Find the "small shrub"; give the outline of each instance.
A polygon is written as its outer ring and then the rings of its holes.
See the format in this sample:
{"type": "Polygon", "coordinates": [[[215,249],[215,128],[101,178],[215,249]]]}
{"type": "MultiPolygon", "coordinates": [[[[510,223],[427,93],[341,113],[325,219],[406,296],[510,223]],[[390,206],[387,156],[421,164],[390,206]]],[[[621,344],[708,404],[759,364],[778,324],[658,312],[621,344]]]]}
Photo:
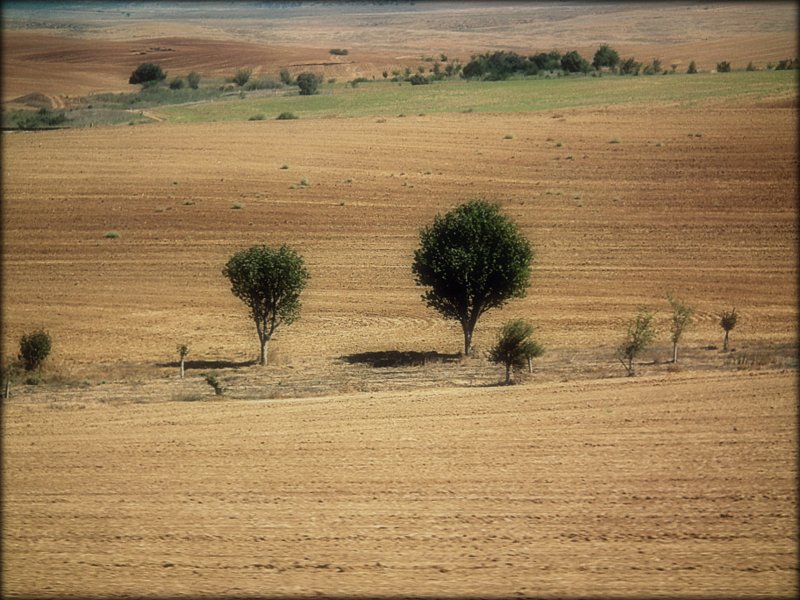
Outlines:
{"type": "Polygon", "coordinates": [[[248,121],[258,121],[265,120],[266,118],[264,114],[259,113],[248,118],[248,121]]]}
{"type": "Polygon", "coordinates": [[[515,137],[511,134],[506,134],[504,137],[504,139],[509,140],[513,139],[515,137]]]}
{"type": "Polygon", "coordinates": [[[237,210],[238,210],[243,208],[243,204],[239,203],[235,203],[232,205],[232,209],[237,210]]]}
{"type": "Polygon", "coordinates": [[[306,187],[304,186],[309,186],[310,184],[309,180],[305,177],[302,177],[300,181],[300,185],[306,187]]]}
{"type": "Polygon", "coordinates": [[[722,61],[716,64],[716,71],[719,73],[730,72],[731,70],[731,64],[727,61],[722,61]]]}
{"type": "Polygon", "coordinates": [[[22,363],[25,370],[30,371],[40,368],[42,363],[50,353],[52,345],[52,340],[48,333],[43,330],[38,330],[28,334],[23,335],[20,340],[19,354],[18,358],[22,363]]]}
{"type": "Polygon", "coordinates": [[[195,71],[193,71],[188,74],[187,79],[188,84],[191,89],[198,89],[199,84],[200,80],[200,75],[195,71]]]}
{"type": "Polygon", "coordinates": [[[687,71],[687,74],[694,74],[698,73],[696,63],[693,59],[689,64],[687,71]]]}
{"type": "Polygon", "coordinates": [[[218,396],[222,396],[224,392],[225,388],[218,380],[215,375],[211,374],[205,376],[205,382],[214,389],[214,393],[218,396]]]}
{"type": "Polygon", "coordinates": [[[332,55],[336,55],[345,56],[349,54],[349,52],[347,49],[339,48],[333,48],[328,51],[332,55]]]}
{"type": "Polygon", "coordinates": [[[431,84],[430,80],[421,74],[418,73],[410,77],[408,80],[412,85],[422,85],[431,84]]]}
{"type": "Polygon", "coordinates": [[[749,62],[746,68],[746,71],[751,72],[751,71],[755,71],[757,70],[752,61],[750,62],[749,62]]]}
{"type": "Polygon", "coordinates": [[[282,170],[288,170],[289,168],[290,167],[286,164],[284,164],[279,168],[282,170]]]}
{"type": "Polygon", "coordinates": [[[173,90],[177,90],[181,89],[185,87],[185,80],[179,77],[175,77],[177,78],[172,79],[169,84],[169,88],[173,90]]]}
{"type": "Polygon", "coordinates": [[[321,77],[313,73],[307,72],[297,75],[297,84],[300,89],[300,95],[311,95],[316,94],[321,81],[321,77]]]}
{"type": "Polygon", "coordinates": [[[284,85],[268,77],[261,77],[259,78],[250,80],[244,85],[244,89],[248,91],[270,89],[279,89],[284,85]]]}
{"type": "Polygon", "coordinates": [[[607,143],[612,144],[619,144],[620,142],[621,141],[617,138],[613,138],[607,143]]]}
{"type": "Polygon", "coordinates": [[[294,113],[286,111],[284,111],[279,114],[276,118],[276,120],[291,120],[298,119],[298,118],[294,113]]]}
{"type": "Polygon", "coordinates": [[[104,234],[104,238],[111,239],[116,239],[121,237],[119,233],[116,231],[111,230],[113,231],[109,231],[104,234]]]}
{"type": "Polygon", "coordinates": [[[233,77],[233,82],[240,87],[244,86],[250,78],[252,73],[252,69],[248,68],[244,68],[237,70],[233,77]]]}
{"type": "Polygon", "coordinates": [[[160,65],[152,63],[142,63],[134,70],[129,78],[129,84],[145,84],[151,82],[156,82],[164,80],[166,78],[166,74],[163,70],[160,65]]]}
{"type": "Polygon", "coordinates": [[[282,83],[286,85],[295,85],[295,81],[289,72],[287,68],[282,68],[279,73],[279,77],[282,83]]]}

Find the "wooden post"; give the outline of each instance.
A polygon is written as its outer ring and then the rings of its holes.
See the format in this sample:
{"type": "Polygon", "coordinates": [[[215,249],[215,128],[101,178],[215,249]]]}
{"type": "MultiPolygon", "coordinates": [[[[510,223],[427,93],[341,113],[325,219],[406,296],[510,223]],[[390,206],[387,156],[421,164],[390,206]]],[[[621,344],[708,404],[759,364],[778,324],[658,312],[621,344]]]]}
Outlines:
{"type": "Polygon", "coordinates": [[[532,357],[528,357],[527,359],[529,372],[531,375],[533,372],[532,361],[532,357]]]}

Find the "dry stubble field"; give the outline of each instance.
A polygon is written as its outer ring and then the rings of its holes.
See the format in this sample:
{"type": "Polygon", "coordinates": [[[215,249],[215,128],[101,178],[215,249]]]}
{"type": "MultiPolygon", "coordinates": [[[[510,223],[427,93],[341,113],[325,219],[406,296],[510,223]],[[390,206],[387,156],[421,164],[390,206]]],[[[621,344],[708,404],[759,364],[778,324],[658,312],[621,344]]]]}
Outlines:
{"type": "Polygon", "coordinates": [[[437,594],[652,594],[791,595],[796,588],[795,339],[796,305],[795,112],[783,107],[722,107],[710,104],[701,108],[635,107],[536,114],[431,116],[143,127],[6,135],[4,139],[4,334],[7,347],[30,325],[47,327],[57,341],[52,366],[65,380],[60,387],[21,389],[5,407],[4,590],[5,594],[437,594]],[[520,314],[533,319],[548,350],[529,383],[508,389],[494,386],[502,372],[480,360],[381,369],[341,360],[363,352],[458,352],[459,332],[423,307],[408,268],[419,230],[435,213],[473,196],[498,201],[521,225],[538,252],[530,295],[482,321],[475,343],[485,350],[502,319],[520,314]],[[230,294],[219,269],[235,249],[261,242],[293,244],[305,255],[312,274],[301,319],[273,341],[273,367],[241,366],[255,355],[255,336],[241,306],[230,294]],[[627,320],[641,302],[664,307],[664,290],[672,290],[698,305],[698,325],[686,336],[683,372],[668,372],[664,337],[637,380],[624,379],[610,356],[627,320]],[[705,346],[721,344],[715,312],[734,303],[743,315],[733,341],[744,367],[705,346]],[[209,395],[199,374],[214,366],[230,389],[226,400],[189,402],[209,395]],[[185,341],[191,346],[188,380],[176,379],[174,346],[185,341]]]}
{"type": "Polygon", "coordinates": [[[3,596],[444,595],[793,597],[797,591],[796,336],[797,311],[796,102],[755,99],[679,106],[632,105],[519,114],[474,114],[175,125],[3,134],[3,347],[9,356],[22,332],[44,326],[56,340],[44,386],[16,386],[3,411],[3,596]],[[422,305],[409,268],[419,229],[437,213],[474,196],[496,201],[520,224],[537,252],[529,296],[483,318],[475,342],[484,351],[504,319],[522,315],[534,321],[547,351],[522,385],[499,387],[502,371],[483,360],[448,358],[461,348],[460,333],[422,305]],[[266,370],[248,364],[256,354],[255,332],[220,274],[223,263],[237,248],[262,243],[290,243],[302,252],[312,273],[300,321],[277,334],[266,370]],[[660,309],[659,324],[666,328],[668,289],[696,304],[699,319],[684,341],[679,372],[670,368],[667,335],[644,357],[636,379],[625,378],[611,356],[628,320],[643,302],[660,309]],[[716,313],[735,304],[741,315],[730,355],[723,355],[716,313]],[[374,368],[370,363],[425,352],[444,354],[440,362],[374,368]],[[213,369],[228,387],[226,398],[214,400],[200,375],[213,369]],[[175,346],[190,345],[188,379],[177,379],[175,346]]]}

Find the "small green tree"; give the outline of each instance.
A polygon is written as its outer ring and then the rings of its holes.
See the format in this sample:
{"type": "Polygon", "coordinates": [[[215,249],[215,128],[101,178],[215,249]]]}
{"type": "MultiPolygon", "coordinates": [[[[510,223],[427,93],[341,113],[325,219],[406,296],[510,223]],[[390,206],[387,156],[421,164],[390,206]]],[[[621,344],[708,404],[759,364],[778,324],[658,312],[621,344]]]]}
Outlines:
{"type": "Polygon", "coordinates": [[[698,73],[696,63],[693,59],[689,64],[687,71],[687,74],[694,74],[698,73]]]}
{"type": "Polygon", "coordinates": [[[725,332],[723,344],[723,351],[726,352],[729,350],[729,332],[734,329],[738,320],[738,316],[735,307],[730,311],[723,311],[720,315],[720,325],[725,332]]]}
{"type": "Polygon", "coordinates": [[[223,275],[231,281],[231,291],[246,304],[255,323],[260,344],[259,364],[267,365],[268,344],[279,325],[290,324],[299,317],[300,305],[299,296],[306,284],[309,276],[301,256],[286,245],[273,249],[265,245],[252,247],[241,251],[232,256],[223,269],[223,275]]]}
{"type": "Polygon", "coordinates": [[[716,64],[716,71],[719,73],[730,72],[731,70],[731,64],[727,61],[722,61],[716,64]]]}
{"type": "Polygon", "coordinates": [[[545,349],[535,340],[530,337],[534,330],[533,326],[521,319],[516,319],[507,322],[500,331],[496,344],[490,351],[489,358],[493,363],[506,365],[505,385],[509,385],[511,381],[511,369],[522,369],[529,360],[541,356],[545,349]]]}
{"type": "Polygon", "coordinates": [[[184,78],[176,77],[171,80],[169,84],[169,88],[173,90],[177,90],[182,89],[185,85],[184,78]]]}
{"type": "Polygon", "coordinates": [[[300,95],[311,95],[316,94],[320,83],[320,77],[313,73],[307,72],[297,75],[297,84],[300,89],[300,95]]]}
{"type": "Polygon", "coordinates": [[[166,78],[166,74],[163,70],[160,65],[152,63],[142,63],[134,70],[129,78],[129,84],[144,84],[150,82],[155,82],[164,80],[166,78]]]}
{"type": "Polygon", "coordinates": [[[649,309],[642,307],[633,321],[631,321],[628,327],[625,339],[617,349],[616,356],[625,368],[628,376],[634,376],[635,372],[634,359],[651,344],[657,333],[653,325],[654,314],[649,309]]]}
{"type": "Polygon", "coordinates": [[[673,344],[673,355],[672,362],[677,364],[678,358],[678,343],[684,331],[690,326],[694,313],[694,308],[682,301],[673,297],[669,292],[667,298],[672,310],[671,320],[670,324],[671,340],[673,344]]]}
{"type": "Polygon", "coordinates": [[[576,51],[573,50],[565,54],[561,59],[561,68],[566,72],[574,73],[581,72],[585,73],[589,71],[591,67],[589,63],[576,51]]]}
{"type": "Polygon", "coordinates": [[[422,296],[428,306],[436,310],[446,318],[459,321],[464,335],[464,355],[471,354],[473,332],[479,318],[488,310],[502,306],[511,299],[524,297],[529,284],[533,252],[528,241],[513,222],[500,212],[500,206],[481,200],[475,200],[459,206],[443,216],[437,214],[432,225],[424,227],[420,233],[420,246],[415,252],[412,268],[417,285],[429,288],[422,296]]]}
{"type": "Polygon", "coordinates": [[[42,364],[49,354],[52,347],[52,341],[50,335],[43,330],[38,330],[28,334],[24,334],[20,340],[20,346],[18,358],[26,371],[32,371],[35,369],[40,369],[42,364]]]}
{"type": "Polygon", "coordinates": [[[195,71],[191,71],[187,76],[187,83],[191,89],[198,89],[201,78],[199,74],[195,71]]]}
{"type": "Polygon", "coordinates": [[[248,68],[242,68],[237,70],[233,77],[233,82],[240,87],[244,86],[249,80],[252,74],[252,69],[248,68]]]}
{"type": "Polygon", "coordinates": [[[177,346],[177,350],[179,354],[180,360],[180,376],[183,380],[185,373],[185,358],[189,351],[188,346],[184,344],[177,346]]]}

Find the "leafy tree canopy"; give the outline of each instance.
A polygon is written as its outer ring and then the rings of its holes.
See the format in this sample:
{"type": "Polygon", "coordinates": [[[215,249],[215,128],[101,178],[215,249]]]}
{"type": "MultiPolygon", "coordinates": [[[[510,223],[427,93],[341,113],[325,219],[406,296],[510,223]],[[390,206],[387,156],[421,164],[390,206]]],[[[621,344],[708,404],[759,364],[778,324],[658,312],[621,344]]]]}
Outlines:
{"type": "Polygon", "coordinates": [[[161,81],[166,78],[166,74],[163,70],[160,65],[153,63],[142,63],[133,71],[129,79],[129,84],[141,84],[150,82],[161,81]]]}
{"type": "Polygon", "coordinates": [[[475,200],[459,206],[445,215],[437,215],[431,225],[424,227],[420,233],[420,246],[415,252],[412,268],[417,284],[429,288],[422,296],[428,306],[436,310],[446,318],[458,321],[462,326],[465,338],[465,355],[470,353],[474,328],[480,316],[488,310],[502,306],[510,299],[524,296],[530,280],[533,252],[528,241],[513,222],[500,212],[500,206],[481,200],[475,200]]]}

